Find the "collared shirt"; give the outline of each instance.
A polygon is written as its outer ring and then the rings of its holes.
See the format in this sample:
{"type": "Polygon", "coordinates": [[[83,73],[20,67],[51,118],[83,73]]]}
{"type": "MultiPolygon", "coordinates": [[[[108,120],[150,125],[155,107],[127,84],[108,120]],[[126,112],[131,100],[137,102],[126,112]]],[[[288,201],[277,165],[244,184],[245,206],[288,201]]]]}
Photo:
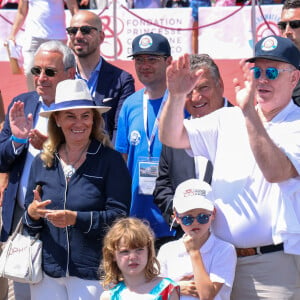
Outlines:
{"type": "MultiPolygon", "coordinates": [[[[198,178],[203,179],[205,175],[205,171],[207,166],[207,159],[202,156],[196,156],[194,157],[195,165],[195,172],[196,178],[198,178]]],[[[223,97],[223,101],[224,103],[223,107],[229,107],[229,102],[227,98],[223,97]]],[[[191,119],[193,119],[192,115],[190,118],[191,119]]]]}
{"type": "Polygon", "coordinates": [[[43,243],[43,269],[50,277],[64,277],[68,274],[84,279],[94,280],[98,279],[98,268],[101,259],[102,241],[106,228],[110,226],[117,217],[124,217],[129,213],[131,190],[131,179],[123,158],[118,152],[108,147],[103,146],[99,141],[92,139],[88,149],[85,162],[79,167],[67,183],[58,155],[54,156],[53,168],[45,168],[44,163],[38,156],[33,160],[31,174],[28,181],[28,192],[26,196],[26,208],[33,201],[33,190],[38,183],[42,186],[42,200],[51,199],[51,203],[46,208],[51,209],[69,209],[77,212],[76,225],[62,228],[55,227],[50,222],[46,222],[42,219],[38,220],[31,219],[26,211],[24,219],[24,225],[31,234],[40,233],[40,238],[43,243]]]}
{"type": "MultiPolygon", "coordinates": [[[[206,116],[193,120],[185,120],[184,124],[188,133],[192,151],[192,155],[203,155],[212,161],[214,166],[212,185],[218,215],[212,226],[215,234],[222,239],[230,242],[237,247],[244,248],[268,245],[273,243],[275,235],[274,227],[277,222],[285,192],[282,186],[288,184],[293,178],[282,183],[271,183],[266,180],[257,164],[249,143],[249,139],[242,111],[237,107],[220,109],[206,116]]],[[[264,123],[267,133],[276,145],[285,153],[300,174],[300,109],[291,100],[288,105],[269,122],[264,123]]],[[[300,223],[296,216],[299,215],[299,208],[295,208],[295,216],[294,221],[300,223]]],[[[294,228],[286,228],[287,232],[291,232],[294,228]]]]}
{"type": "MultiPolygon", "coordinates": [[[[232,245],[215,237],[212,232],[210,236],[200,249],[202,260],[206,271],[213,282],[219,282],[224,284],[219,292],[214,299],[219,300],[229,300],[235,273],[235,268],[237,259],[235,249],[232,245]]],[[[160,249],[157,257],[161,267],[161,276],[168,277],[177,282],[179,281],[185,276],[193,275],[193,268],[190,256],[187,251],[182,238],[181,239],[164,244],[160,249]]],[[[181,295],[180,299],[185,300],[192,300],[196,298],[191,296],[181,295]]]]}
{"type": "Polygon", "coordinates": [[[89,90],[93,98],[95,96],[98,80],[99,75],[102,64],[102,59],[100,56],[100,59],[98,63],[92,72],[90,77],[88,80],[82,77],[81,76],[77,66],[76,69],[76,71],[75,78],[84,80],[87,84],[89,88],[89,90]]]}
{"type": "MultiPolygon", "coordinates": [[[[23,171],[21,177],[17,195],[18,203],[20,207],[24,208],[24,202],[27,189],[27,184],[31,165],[33,160],[36,155],[40,153],[40,150],[35,149],[31,144],[29,144],[23,171]]],[[[49,107],[44,104],[41,97],[39,99],[39,104],[37,110],[37,112],[34,118],[34,124],[33,128],[35,128],[39,130],[43,135],[47,135],[47,132],[48,118],[42,117],[38,114],[44,111],[49,110],[49,107]]],[[[15,149],[15,153],[20,153],[24,146],[26,145],[23,145],[17,149],[15,149]]]]}

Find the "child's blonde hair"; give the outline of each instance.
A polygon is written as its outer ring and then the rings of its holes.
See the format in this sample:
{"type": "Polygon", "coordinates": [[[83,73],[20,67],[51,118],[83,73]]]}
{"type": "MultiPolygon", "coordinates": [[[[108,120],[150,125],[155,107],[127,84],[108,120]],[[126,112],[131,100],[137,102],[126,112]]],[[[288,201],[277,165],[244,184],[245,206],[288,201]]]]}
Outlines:
{"type": "Polygon", "coordinates": [[[115,251],[119,249],[119,245],[121,238],[125,242],[125,246],[129,249],[134,249],[142,247],[147,247],[148,251],[148,260],[145,269],[145,276],[149,281],[159,275],[160,271],[160,266],[156,256],[154,244],[154,236],[153,232],[147,224],[139,219],[130,217],[117,220],[107,233],[104,239],[104,241],[102,253],[103,253],[102,270],[104,273],[103,287],[109,287],[113,284],[116,284],[123,280],[122,274],[115,260],[115,251]]]}

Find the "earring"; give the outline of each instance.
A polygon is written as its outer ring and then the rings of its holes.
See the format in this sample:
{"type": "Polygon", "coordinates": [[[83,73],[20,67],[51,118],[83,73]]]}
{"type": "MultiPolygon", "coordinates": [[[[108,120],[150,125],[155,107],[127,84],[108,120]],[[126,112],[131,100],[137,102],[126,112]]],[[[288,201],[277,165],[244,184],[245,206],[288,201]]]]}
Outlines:
{"type": "Polygon", "coordinates": [[[57,123],[57,125],[56,123],[57,127],[61,127],[61,125],[57,123]]]}

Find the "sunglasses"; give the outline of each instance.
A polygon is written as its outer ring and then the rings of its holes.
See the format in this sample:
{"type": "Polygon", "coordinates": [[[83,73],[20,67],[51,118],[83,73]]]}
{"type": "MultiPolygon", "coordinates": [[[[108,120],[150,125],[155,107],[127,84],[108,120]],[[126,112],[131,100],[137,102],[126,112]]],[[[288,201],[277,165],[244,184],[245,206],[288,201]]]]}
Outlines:
{"type": "Polygon", "coordinates": [[[192,225],[195,219],[196,219],[199,224],[207,224],[209,221],[209,217],[210,219],[211,214],[207,214],[201,213],[195,217],[187,215],[182,217],[179,217],[177,213],[177,216],[181,221],[183,225],[188,226],[192,225]]]}
{"type": "Polygon", "coordinates": [[[99,30],[95,27],[86,25],[85,26],[77,27],[67,27],[66,30],[69,35],[76,35],[76,33],[77,33],[79,29],[80,31],[83,35],[90,34],[91,31],[94,30],[98,31],[99,30]]]}
{"type": "Polygon", "coordinates": [[[50,77],[54,77],[58,71],[51,68],[47,68],[43,69],[41,67],[39,67],[35,66],[37,67],[32,67],[31,70],[32,75],[36,76],[40,76],[40,75],[42,71],[43,70],[45,70],[44,71],[46,75],[46,76],[50,77]]]}
{"type": "Polygon", "coordinates": [[[300,20],[294,20],[292,21],[286,21],[288,22],[282,21],[277,24],[279,29],[281,30],[285,30],[288,23],[289,25],[292,29],[296,29],[300,27],[300,20]]]}
{"type": "Polygon", "coordinates": [[[166,56],[149,56],[145,57],[135,56],[137,57],[133,57],[133,58],[137,64],[142,65],[140,64],[145,64],[145,63],[153,65],[160,61],[162,58],[166,58],[166,56]]]}
{"type": "Polygon", "coordinates": [[[267,79],[274,80],[279,76],[279,73],[286,71],[293,71],[293,69],[279,69],[272,67],[266,68],[268,69],[262,70],[261,68],[257,67],[253,67],[249,70],[253,70],[254,75],[255,79],[259,79],[261,77],[262,73],[262,71],[265,71],[265,75],[267,79]]]}

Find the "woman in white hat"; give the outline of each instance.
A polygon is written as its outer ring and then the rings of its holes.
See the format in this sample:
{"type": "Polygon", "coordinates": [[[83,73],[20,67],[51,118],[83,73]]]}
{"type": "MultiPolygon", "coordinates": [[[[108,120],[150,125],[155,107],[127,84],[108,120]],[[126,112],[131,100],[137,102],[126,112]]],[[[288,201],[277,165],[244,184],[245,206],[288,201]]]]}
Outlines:
{"type": "Polygon", "coordinates": [[[48,127],[49,138],[44,145],[44,150],[32,163],[25,202],[26,211],[23,220],[26,229],[32,234],[40,233],[40,238],[43,243],[43,278],[41,282],[31,286],[32,299],[86,299],[99,299],[102,291],[97,271],[101,260],[102,240],[106,229],[118,217],[127,215],[130,207],[131,189],[131,179],[125,163],[120,154],[112,148],[108,135],[104,132],[104,122],[101,114],[109,110],[109,107],[95,105],[89,93],[86,83],[81,79],[61,81],[57,86],[55,103],[51,105],[49,111],[42,112],[41,116],[49,118],[48,127]]]}

